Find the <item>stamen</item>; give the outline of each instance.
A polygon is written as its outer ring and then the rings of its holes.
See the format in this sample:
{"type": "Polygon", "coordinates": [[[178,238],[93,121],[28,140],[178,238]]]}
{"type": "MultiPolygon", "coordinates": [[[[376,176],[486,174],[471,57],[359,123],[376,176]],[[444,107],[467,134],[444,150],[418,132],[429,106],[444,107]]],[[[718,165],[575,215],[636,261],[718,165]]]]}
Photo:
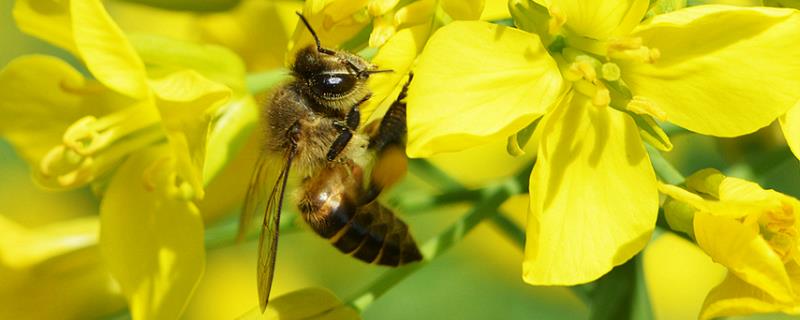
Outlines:
{"type": "Polygon", "coordinates": [[[628,103],[626,106],[627,110],[628,110],[637,114],[643,114],[652,116],[657,119],[663,121],[667,121],[667,113],[663,110],[659,108],[656,104],[649,100],[643,97],[639,96],[634,96],[628,103]]]}
{"type": "Polygon", "coordinates": [[[89,156],[105,148],[114,142],[136,131],[154,124],[158,122],[158,116],[151,108],[139,108],[136,106],[132,106],[97,119],[93,116],[87,116],[80,119],[73,123],[65,132],[63,138],[63,142],[65,146],[84,156],[89,156]]]}
{"type": "Polygon", "coordinates": [[[127,138],[114,143],[98,152],[88,155],[82,155],[66,145],[59,145],[51,149],[42,159],[39,164],[39,170],[35,173],[46,187],[59,188],[77,187],[86,184],[115,166],[126,156],[135,151],[164,139],[164,134],[160,126],[155,125],[127,138]]]}

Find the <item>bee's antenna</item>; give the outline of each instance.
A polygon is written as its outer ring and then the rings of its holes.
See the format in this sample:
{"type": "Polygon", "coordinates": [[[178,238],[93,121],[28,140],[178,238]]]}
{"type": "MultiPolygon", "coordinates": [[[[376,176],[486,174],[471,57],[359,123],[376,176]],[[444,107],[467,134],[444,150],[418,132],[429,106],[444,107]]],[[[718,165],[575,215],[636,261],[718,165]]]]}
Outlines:
{"type": "Polygon", "coordinates": [[[364,70],[359,72],[359,76],[365,75],[369,76],[368,75],[379,73],[391,73],[395,71],[391,69],[382,69],[380,70],[364,70]]]}
{"type": "Polygon", "coordinates": [[[329,54],[335,54],[329,50],[322,47],[319,39],[316,33],[307,20],[300,12],[296,12],[296,13],[311,34],[315,41],[318,52],[329,54]]]}

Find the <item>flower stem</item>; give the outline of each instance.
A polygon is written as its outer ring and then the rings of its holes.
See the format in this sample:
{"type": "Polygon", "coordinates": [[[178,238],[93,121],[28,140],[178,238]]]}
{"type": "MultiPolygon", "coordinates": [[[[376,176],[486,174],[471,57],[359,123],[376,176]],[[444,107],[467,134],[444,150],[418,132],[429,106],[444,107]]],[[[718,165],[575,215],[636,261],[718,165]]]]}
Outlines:
{"type": "Polygon", "coordinates": [[[668,160],[664,158],[662,154],[656,149],[648,145],[645,145],[651,161],[653,167],[658,177],[667,183],[675,185],[682,184],[685,178],[668,160]]]}

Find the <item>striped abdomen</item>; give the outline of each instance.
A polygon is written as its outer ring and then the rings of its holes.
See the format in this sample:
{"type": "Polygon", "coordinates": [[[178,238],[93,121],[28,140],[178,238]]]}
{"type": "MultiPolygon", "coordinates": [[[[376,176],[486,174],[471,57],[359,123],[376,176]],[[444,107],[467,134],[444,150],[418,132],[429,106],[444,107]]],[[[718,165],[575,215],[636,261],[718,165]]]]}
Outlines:
{"type": "Polygon", "coordinates": [[[359,203],[363,192],[363,170],[358,166],[332,162],[318,173],[303,182],[303,193],[298,205],[304,219],[319,235],[330,240],[334,246],[344,253],[349,254],[365,262],[391,266],[396,266],[423,259],[407,225],[390,210],[374,200],[366,203],[359,203]]]}

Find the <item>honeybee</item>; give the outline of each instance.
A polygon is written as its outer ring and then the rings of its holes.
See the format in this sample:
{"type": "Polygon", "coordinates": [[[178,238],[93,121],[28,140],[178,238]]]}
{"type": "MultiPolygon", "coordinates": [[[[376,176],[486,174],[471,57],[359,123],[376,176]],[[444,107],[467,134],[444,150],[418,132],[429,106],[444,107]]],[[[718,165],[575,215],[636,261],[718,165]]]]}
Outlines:
{"type": "Polygon", "coordinates": [[[379,123],[374,122],[359,132],[360,114],[359,107],[372,97],[366,83],[369,75],[392,70],[381,70],[357,55],[324,47],[305,17],[297,13],[316,43],[298,51],[291,69],[292,80],[275,90],[261,116],[264,130],[263,149],[252,174],[241,218],[238,237],[243,238],[253,217],[264,211],[264,216],[260,238],[257,276],[260,308],[263,313],[268,302],[275,262],[280,214],[290,172],[300,177],[300,183],[295,193],[298,197],[297,206],[302,217],[313,230],[343,252],[368,263],[390,266],[397,266],[421,260],[422,256],[406,224],[376,200],[381,191],[399,179],[405,171],[405,87],[379,123]]]}

